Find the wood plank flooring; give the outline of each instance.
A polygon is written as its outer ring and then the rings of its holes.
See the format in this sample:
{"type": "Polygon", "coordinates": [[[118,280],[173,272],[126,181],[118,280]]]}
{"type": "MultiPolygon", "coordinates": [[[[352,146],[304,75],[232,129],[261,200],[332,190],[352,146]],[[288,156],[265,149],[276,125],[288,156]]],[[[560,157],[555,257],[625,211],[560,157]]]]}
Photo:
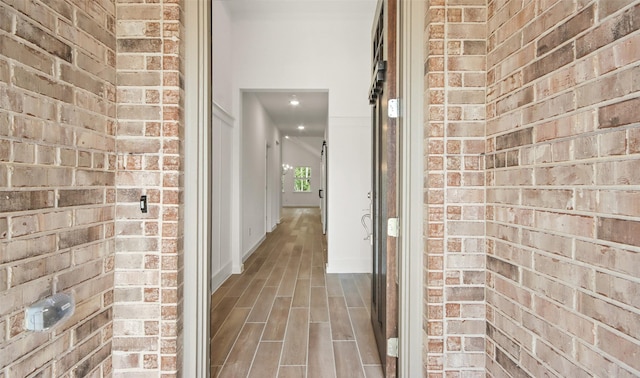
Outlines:
{"type": "Polygon", "coordinates": [[[371,378],[384,377],[370,321],[370,274],[325,274],[326,244],[321,229],[319,209],[287,208],[283,211],[283,221],[246,262],[244,274],[231,276],[211,297],[211,367],[212,377],[254,377],[259,378],[282,377],[356,377],[371,378]]]}

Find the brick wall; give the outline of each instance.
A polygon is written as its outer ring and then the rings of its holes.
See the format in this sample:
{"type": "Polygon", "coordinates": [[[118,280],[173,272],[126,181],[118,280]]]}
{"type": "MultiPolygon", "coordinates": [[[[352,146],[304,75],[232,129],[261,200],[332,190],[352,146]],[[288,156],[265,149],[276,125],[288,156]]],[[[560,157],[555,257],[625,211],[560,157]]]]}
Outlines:
{"type": "Polygon", "coordinates": [[[492,376],[588,376],[619,377],[640,375],[640,215],[639,120],[640,2],[627,0],[565,1],[560,0],[522,1],[489,1],[487,140],[487,335],[487,369],[492,376]]]}
{"type": "Polygon", "coordinates": [[[432,0],[427,2],[426,42],[427,52],[425,68],[427,92],[425,158],[425,194],[426,254],[425,291],[427,295],[425,313],[425,369],[429,377],[484,376],[485,346],[485,308],[484,297],[485,263],[484,187],[485,115],[486,8],[485,1],[456,1],[432,0]]]}
{"type": "Polygon", "coordinates": [[[0,5],[0,377],[15,378],[32,374],[42,376],[109,376],[111,372],[111,330],[113,290],[115,183],[115,6],[110,0],[74,1],[1,0],[0,5]],[[56,292],[73,293],[77,306],[75,315],[64,325],[49,333],[33,333],[24,330],[24,307],[56,292]]]}
{"type": "Polygon", "coordinates": [[[182,283],[183,230],[179,220],[183,211],[181,138],[183,134],[182,108],[183,88],[181,38],[183,34],[181,0],[147,1],[117,0],[117,7],[117,109],[118,123],[117,127],[118,171],[117,178],[116,243],[113,358],[114,376],[128,376],[135,373],[139,377],[176,376],[181,359],[182,283]],[[149,211],[144,215],[139,209],[139,199],[145,193],[149,201],[149,211]]]}

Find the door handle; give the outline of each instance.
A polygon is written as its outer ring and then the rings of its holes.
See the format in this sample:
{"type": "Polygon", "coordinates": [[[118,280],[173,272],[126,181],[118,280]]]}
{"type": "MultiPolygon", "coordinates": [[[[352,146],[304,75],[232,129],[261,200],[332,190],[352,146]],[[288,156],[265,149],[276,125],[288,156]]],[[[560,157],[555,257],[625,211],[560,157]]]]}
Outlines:
{"type": "Polygon", "coordinates": [[[367,235],[363,240],[370,240],[372,243],[372,234],[369,230],[368,225],[367,227],[366,220],[367,218],[371,219],[371,215],[369,214],[364,214],[361,218],[361,223],[364,228],[367,235]]]}
{"type": "Polygon", "coordinates": [[[323,198],[323,189],[319,189],[319,198],[323,198]]]}

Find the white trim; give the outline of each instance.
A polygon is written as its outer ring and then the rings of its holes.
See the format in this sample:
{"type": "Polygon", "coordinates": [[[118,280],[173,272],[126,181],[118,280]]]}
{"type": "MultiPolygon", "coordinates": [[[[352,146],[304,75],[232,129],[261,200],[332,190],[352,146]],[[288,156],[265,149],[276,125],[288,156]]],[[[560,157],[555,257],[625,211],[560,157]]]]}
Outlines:
{"type": "Polygon", "coordinates": [[[210,294],[209,290],[210,268],[210,208],[211,190],[209,182],[210,168],[210,132],[212,120],[211,69],[211,0],[189,1],[184,2],[185,20],[185,113],[185,166],[184,249],[184,299],[182,353],[183,358],[181,376],[200,378],[208,377],[210,373],[209,332],[210,294]]]}
{"type": "Polygon", "coordinates": [[[226,124],[232,127],[233,127],[235,119],[232,114],[221,106],[216,102],[214,100],[213,105],[213,114],[220,119],[226,124]]]}
{"type": "Polygon", "coordinates": [[[212,293],[216,291],[232,274],[232,266],[230,262],[229,262],[216,273],[213,276],[211,282],[212,293]]]}
{"type": "Polygon", "coordinates": [[[260,246],[266,239],[266,235],[264,235],[261,239],[256,242],[253,247],[243,254],[242,259],[243,264],[260,246]]]}
{"type": "Polygon", "coordinates": [[[371,265],[372,265],[371,260],[355,259],[343,259],[337,260],[335,259],[331,261],[331,264],[327,263],[326,266],[326,272],[331,274],[336,273],[366,273],[371,274],[372,270],[371,265]]]}
{"type": "Polygon", "coordinates": [[[423,197],[423,97],[423,31],[424,1],[399,1],[400,21],[399,42],[402,77],[400,77],[402,102],[401,107],[402,117],[400,121],[402,129],[401,137],[400,208],[401,240],[400,247],[399,308],[399,348],[398,377],[418,377],[423,375],[423,329],[422,325],[423,311],[423,197]]]}
{"type": "Polygon", "coordinates": [[[270,217],[269,210],[270,212],[269,193],[269,147],[270,149],[269,143],[267,138],[263,144],[265,147],[263,157],[265,157],[264,168],[265,177],[264,178],[264,220],[264,230],[265,236],[269,231],[269,219],[270,217]]]}
{"type": "Polygon", "coordinates": [[[244,267],[242,259],[242,249],[243,239],[241,230],[243,229],[243,214],[242,193],[242,168],[243,163],[242,144],[243,131],[242,122],[243,96],[241,91],[237,91],[237,101],[234,105],[234,109],[238,112],[238,118],[234,119],[232,157],[232,187],[231,192],[232,196],[231,211],[231,248],[232,274],[239,274],[244,271],[244,267]]]}
{"type": "MultiPolygon", "coordinates": [[[[211,253],[210,257],[211,267],[211,293],[218,289],[222,282],[218,282],[221,277],[227,278],[233,272],[231,262],[222,267],[218,266],[223,261],[232,261],[232,252],[228,247],[223,249],[222,245],[231,245],[231,231],[232,225],[229,220],[233,218],[231,211],[232,183],[228,180],[223,182],[222,177],[226,177],[229,162],[233,159],[233,152],[230,151],[231,156],[222,156],[223,146],[228,148],[233,142],[234,118],[222,107],[214,101],[213,106],[213,123],[211,131],[211,188],[211,204],[212,218],[210,231],[211,235],[211,253]],[[223,233],[221,220],[228,224],[229,232],[223,233]],[[229,206],[228,213],[226,207],[229,206]]],[[[233,172],[228,172],[231,178],[233,172]]]]}

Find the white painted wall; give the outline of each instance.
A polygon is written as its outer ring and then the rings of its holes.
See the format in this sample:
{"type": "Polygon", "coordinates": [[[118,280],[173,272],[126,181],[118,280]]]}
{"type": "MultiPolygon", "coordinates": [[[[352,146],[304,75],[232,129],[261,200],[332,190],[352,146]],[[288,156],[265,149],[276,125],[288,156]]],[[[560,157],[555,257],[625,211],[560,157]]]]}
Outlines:
{"type": "Polygon", "coordinates": [[[234,157],[233,142],[235,118],[231,115],[233,93],[232,78],[231,38],[232,28],[230,15],[226,7],[220,2],[214,1],[212,5],[212,13],[214,18],[212,42],[215,47],[212,54],[213,106],[213,120],[210,132],[211,138],[211,238],[211,253],[210,257],[211,271],[211,290],[215,291],[234,271],[232,251],[233,237],[233,219],[240,217],[232,211],[233,191],[233,164],[238,158],[234,157]]]}
{"type": "Polygon", "coordinates": [[[277,192],[272,186],[267,193],[267,187],[274,184],[274,176],[279,177],[279,160],[275,151],[276,142],[279,138],[278,131],[269,116],[253,93],[244,92],[242,96],[242,172],[242,188],[241,192],[242,218],[242,257],[243,261],[255,250],[264,239],[267,231],[272,230],[275,220],[271,219],[270,211],[277,201],[277,192]]]}
{"type": "Polygon", "coordinates": [[[328,146],[329,177],[328,188],[328,228],[329,242],[327,271],[331,273],[366,272],[372,272],[372,249],[369,240],[363,240],[367,235],[361,223],[362,215],[369,213],[369,200],[367,195],[371,187],[371,132],[370,117],[343,117],[332,119],[330,142],[328,146]],[[330,237],[336,234],[340,236],[339,240],[330,237]]]}
{"type": "Polygon", "coordinates": [[[320,154],[324,138],[318,137],[292,137],[288,139],[283,137],[283,143],[282,164],[288,164],[293,167],[302,167],[306,166],[311,167],[311,191],[307,193],[301,192],[294,192],[294,171],[292,170],[287,173],[284,178],[284,190],[282,193],[282,206],[287,207],[320,207],[320,199],[317,191],[321,188],[321,159],[320,154]]]}
{"type": "MultiPolygon", "coordinates": [[[[344,2],[349,7],[358,7],[358,11],[342,12],[307,12],[287,13],[286,8],[272,13],[233,17],[233,46],[234,92],[238,100],[233,103],[234,114],[240,114],[240,89],[302,89],[329,90],[329,118],[328,133],[329,159],[328,217],[328,272],[371,272],[371,255],[361,252],[369,249],[360,221],[363,209],[368,207],[367,194],[370,189],[370,180],[363,175],[371,170],[369,154],[366,150],[370,144],[368,91],[370,82],[370,62],[371,26],[376,4],[375,0],[344,2]],[[355,180],[353,170],[364,174],[355,180]]],[[[316,7],[326,3],[334,7],[338,2],[308,2],[316,7]]],[[[296,8],[304,7],[307,2],[296,2],[296,8]]],[[[237,138],[243,137],[238,130],[237,138]]]]}
{"type": "Polygon", "coordinates": [[[212,5],[213,23],[212,28],[213,60],[212,64],[213,78],[213,97],[214,101],[218,106],[227,111],[231,111],[233,100],[233,91],[232,46],[232,22],[230,14],[225,1],[219,1],[215,0],[212,5]]]}

